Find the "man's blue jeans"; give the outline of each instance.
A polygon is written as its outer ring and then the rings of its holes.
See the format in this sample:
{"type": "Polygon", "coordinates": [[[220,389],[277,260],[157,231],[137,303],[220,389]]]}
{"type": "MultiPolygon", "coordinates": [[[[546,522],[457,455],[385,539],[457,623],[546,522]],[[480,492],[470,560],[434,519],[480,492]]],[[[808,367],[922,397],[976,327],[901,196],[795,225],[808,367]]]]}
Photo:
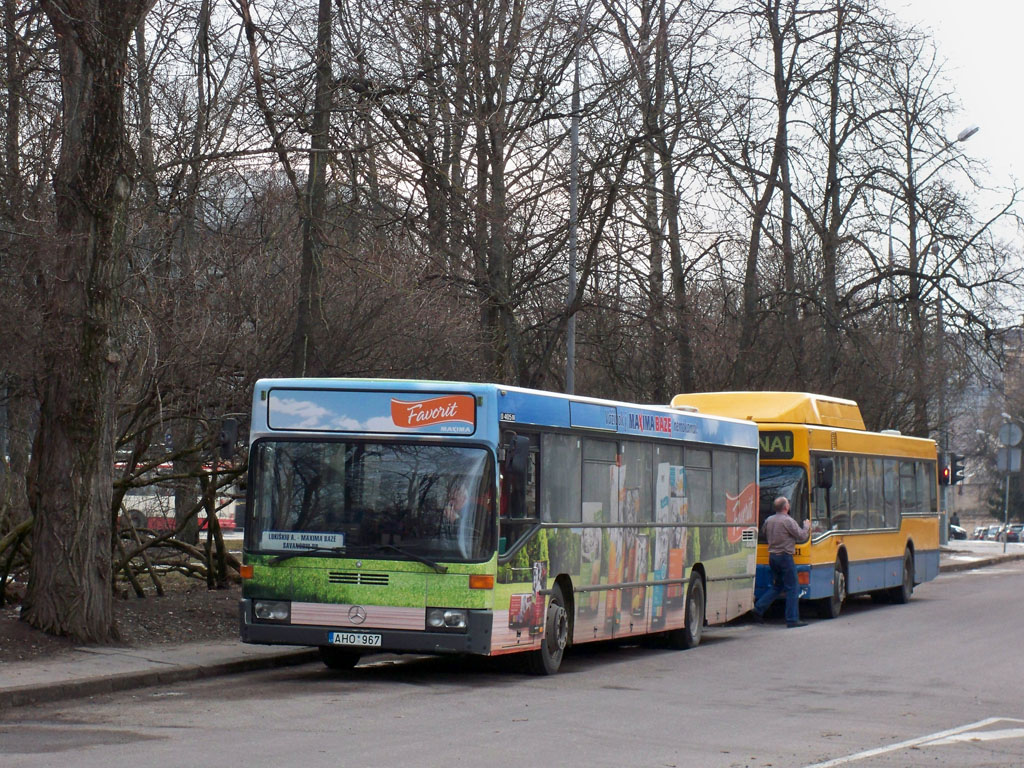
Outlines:
{"type": "Polygon", "coordinates": [[[786,597],[785,614],[787,624],[795,623],[800,620],[796,569],[793,556],[788,553],[769,554],[769,564],[772,575],[772,585],[755,603],[754,609],[757,614],[763,615],[779,595],[785,593],[786,597]]]}

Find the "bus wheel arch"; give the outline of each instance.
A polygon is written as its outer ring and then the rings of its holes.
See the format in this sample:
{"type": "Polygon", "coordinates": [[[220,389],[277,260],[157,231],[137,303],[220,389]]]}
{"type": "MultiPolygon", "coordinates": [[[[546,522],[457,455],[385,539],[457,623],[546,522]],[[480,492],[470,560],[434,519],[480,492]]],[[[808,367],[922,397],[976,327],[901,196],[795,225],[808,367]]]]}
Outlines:
{"type": "Polygon", "coordinates": [[[697,647],[701,642],[707,609],[706,576],[702,565],[696,563],[691,569],[690,577],[687,583],[685,598],[684,622],[683,627],[668,631],[667,636],[669,646],[678,649],[687,649],[697,647]]]}

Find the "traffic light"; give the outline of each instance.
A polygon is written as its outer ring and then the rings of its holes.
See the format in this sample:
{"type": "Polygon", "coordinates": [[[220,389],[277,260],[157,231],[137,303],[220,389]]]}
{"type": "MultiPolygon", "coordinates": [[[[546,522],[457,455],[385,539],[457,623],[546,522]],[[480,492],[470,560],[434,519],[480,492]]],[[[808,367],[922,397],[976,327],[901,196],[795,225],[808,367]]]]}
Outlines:
{"type": "Polygon", "coordinates": [[[950,456],[941,453],[938,458],[939,470],[939,485],[949,485],[951,481],[952,472],[951,474],[950,456]]]}
{"type": "Polygon", "coordinates": [[[221,423],[217,439],[217,451],[220,458],[226,460],[233,457],[235,450],[235,444],[238,438],[238,429],[239,425],[237,419],[231,418],[225,418],[221,423]]]}
{"type": "Polygon", "coordinates": [[[954,453],[950,453],[948,466],[949,474],[949,484],[959,484],[963,482],[965,474],[964,463],[964,456],[954,453]]]}

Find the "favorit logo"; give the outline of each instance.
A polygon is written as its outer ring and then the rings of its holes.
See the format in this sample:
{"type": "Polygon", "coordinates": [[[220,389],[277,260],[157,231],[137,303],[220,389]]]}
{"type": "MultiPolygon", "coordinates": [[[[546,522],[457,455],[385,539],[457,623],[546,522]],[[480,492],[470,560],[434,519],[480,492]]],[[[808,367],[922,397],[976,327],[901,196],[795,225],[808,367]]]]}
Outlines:
{"type": "Polygon", "coordinates": [[[449,395],[421,400],[409,401],[391,400],[391,413],[394,424],[399,427],[414,430],[441,424],[456,423],[466,426],[458,431],[471,431],[474,424],[475,408],[475,398],[471,395],[449,395]]]}

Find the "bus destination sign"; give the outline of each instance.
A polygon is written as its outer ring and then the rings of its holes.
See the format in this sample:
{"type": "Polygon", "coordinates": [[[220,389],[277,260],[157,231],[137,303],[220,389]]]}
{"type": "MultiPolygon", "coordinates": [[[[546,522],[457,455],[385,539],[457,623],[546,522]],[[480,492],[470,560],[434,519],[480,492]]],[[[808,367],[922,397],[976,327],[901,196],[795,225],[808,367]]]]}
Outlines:
{"type": "Polygon", "coordinates": [[[794,458],[793,435],[792,431],[762,431],[759,435],[760,459],[790,459],[794,458]]]}

